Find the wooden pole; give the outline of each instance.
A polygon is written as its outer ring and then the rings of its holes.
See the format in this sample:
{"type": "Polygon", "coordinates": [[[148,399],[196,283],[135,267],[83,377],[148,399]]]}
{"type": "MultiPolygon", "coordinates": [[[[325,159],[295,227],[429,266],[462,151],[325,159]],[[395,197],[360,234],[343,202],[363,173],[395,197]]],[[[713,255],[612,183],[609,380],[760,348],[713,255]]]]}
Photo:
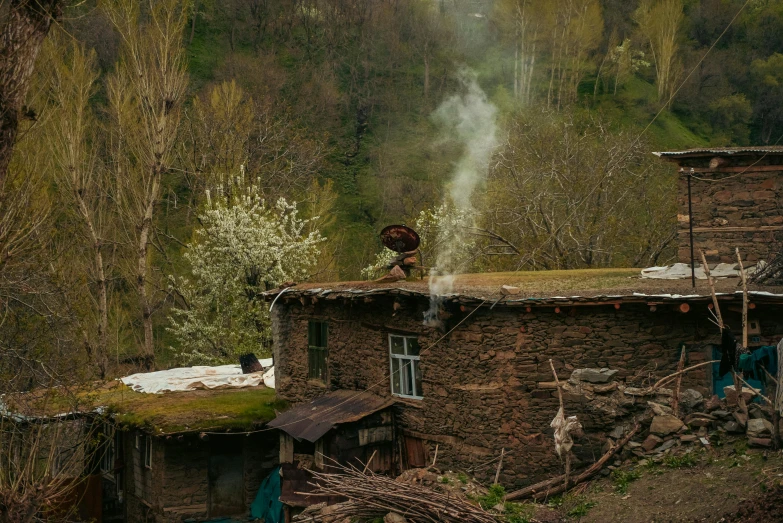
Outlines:
{"type": "MultiPolygon", "coordinates": [[[[743,349],[747,350],[748,344],[748,323],[747,319],[749,298],[748,300],[747,279],[746,274],[743,266],[739,248],[735,248],[735,250],[739,266],[743,290],[742,325],[742,345],[743,349]]],[[[742,394],[742,384],[741,380],[735,371],[734,375],[735,379],[735,389],[737,392],[737,400],[739,408],[743,413],[747,414],[747,406],[742,394]]]]}
{"type": "Polygon", "coordinates": [[[682,373],[683,368],[684,368],[686,351],[685,349],[685,345],[683,344],[680,357],[678,364],[677,370],[678,374],[672,396],[671,405],[672,410],[675,417],[679,417],[679,402],[681,383],[683,374],[682,373]]]}
{"type": "Polygon", "coordinates": [[[693,222],[692,197],[691,194],[691,185],[692,173],[688,174],[687,183],[688,192],[689,232],[690,253],[691,269],[692,286],[695,290],[696,286],[695,269],[694,245],[693,222]]]}
{"type": "MultiPolygon", "coordinates": [[[[557,389],[560,407],[563,411],[563,414],[565,418],[564,404],[561,386],[551,358],[549,360],[550,366],[552,370],[555,382],[557,389]]],[[[564,484],[563,491],[567,491],[571,465],[570,450],[566,452],[565,461],[565,467],[564,484]]]]}
{"type": "Polygon", "coordinates": [[[500,471],[501,471],[505,450],[506,449],[502,448],[500,457],[496,471],[493,484],[498,484],[500,471]]]}
{"type": "Polygon", "coordinates": [[[700,250],[700,253],[705,274],[707,276],[708,284],[710,288],[712,299],[715,312],[718,322],[719,328],[722,332],[724,325],[714,286],[714,281],[711,276],[704,252],[700,250]]]}

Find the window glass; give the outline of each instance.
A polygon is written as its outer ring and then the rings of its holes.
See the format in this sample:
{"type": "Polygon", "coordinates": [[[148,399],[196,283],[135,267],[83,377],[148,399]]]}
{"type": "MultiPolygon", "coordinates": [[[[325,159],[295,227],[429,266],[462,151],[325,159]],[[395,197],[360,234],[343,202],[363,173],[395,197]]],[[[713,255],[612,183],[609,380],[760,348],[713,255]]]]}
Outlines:
{"type": "Polygon", "coordinates": [[[308,351],[308,377],[326,382],[327,374],[327,363],[328,357],[327,340],[328,326],[326,322],[310,321],[308,324],[308,340],[309,344],[308,351]]]}
{"type": "Polygon", "coordinates": [[[412,336],[389,335],[391,382],[392,393],[405,397],[422,398],[422,377],[419,365],[420,350],[417,338],[412,336]]]}
{"type": "Polygon", "coordinates": [[[397,358],[391,358],[392,370],[392,377],[391,375],[392,383],[392,392],[397,394],[401,394],[400,385],[401,380],[400,377],[400,360],[397,358]]]}
{"type": "Polygon", "coordinates": [[[420,368],[419,361],[413,361],[413,368],[415,387],[417,397],[418,396],[422,396],[422,378],[420,368]]]}
{"type": "Polygon", "coordinates": [[[396,354],[403,355],[405,354],[405,338],[398,336],[391,336],[391,350],[392,354],[396,354]]]}
{"type": "Polygon", "coordinates": [[[417,356],[419,355],[420,349],[417,338],[410,337],[406,338],[407,346],[407,354],[417,356]]]}

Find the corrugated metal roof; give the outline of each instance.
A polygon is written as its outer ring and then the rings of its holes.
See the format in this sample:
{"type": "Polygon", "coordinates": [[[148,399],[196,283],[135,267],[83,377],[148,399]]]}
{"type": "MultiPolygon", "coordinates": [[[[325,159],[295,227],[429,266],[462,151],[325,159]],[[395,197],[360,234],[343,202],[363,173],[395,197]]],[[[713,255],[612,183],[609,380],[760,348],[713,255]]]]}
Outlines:
{"type": "Polygon", "coordinates": [[[783,146],[753,146],[749,147],[736,147],[714,148],[699,148],[680,151],[675,151],[653,152],[656,156],[662,157],[685,156],[696,156],[713,155],[717,156],[728,155],[748,155],[762,153],[783,153],[783,146]]]}
{"type": "Polygon", "coordinates": [[[337,425],[347,423],[354,422],[390,406],[395,402],[394,398],[383,398],[364,391],[338,390],[315,399],[308,403],[304,403],[277,416],[268,426],[285,432],[298,440],[306,440],[313,443],[337,425]]]}

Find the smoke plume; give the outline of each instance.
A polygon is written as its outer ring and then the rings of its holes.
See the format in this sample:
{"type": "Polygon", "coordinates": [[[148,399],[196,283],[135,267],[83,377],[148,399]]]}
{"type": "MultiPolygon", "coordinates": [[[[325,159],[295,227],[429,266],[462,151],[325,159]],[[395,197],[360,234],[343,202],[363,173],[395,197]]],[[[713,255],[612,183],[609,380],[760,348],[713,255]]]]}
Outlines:
{"type": "Polygon", "coordinates": [[[465,228],[475,226],[474,208],[471,201],[475,190],[485,180],[493,151],[497,145],[496,115],[498,110],[489,100],[478,84],[475,73],[464,68],[458,75],[461,85],[461,91],[447,99],[432,113],[433,120],[442,127],[445,139],[459,142],[463,147],[462,155],[458,161],[448,187],[448,197],[445,203],[457,219],[443,220],[437,234],[439,247],[434,267],[430,271],[429,287],[431,299],[429,311],[425,315],[425,324],[438,324],[438,312],[444,295],[452,293],[454,274],[464,269],[463,265],[467,255],[465,241],[466,233],[465,228]]]}

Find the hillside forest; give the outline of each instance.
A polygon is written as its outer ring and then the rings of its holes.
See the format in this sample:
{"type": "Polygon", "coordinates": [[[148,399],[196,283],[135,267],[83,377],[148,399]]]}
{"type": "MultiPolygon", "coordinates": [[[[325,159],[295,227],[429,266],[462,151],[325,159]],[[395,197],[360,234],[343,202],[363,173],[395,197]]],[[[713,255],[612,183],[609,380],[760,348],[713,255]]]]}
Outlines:
{"type": "Polygon", "coordinates": [[[262,293],[290,281],[332,281],[378,278],[386,257],[377,235],[385,225],[404,222],[423,234],[425,261],[450,272],[636,267],[665,264],[674,260],[676,172],[651,152],[703,146],[773,145],[783,139],[783,3],[775,0],[83,0],[0,0],[0,116],[0,380],[9,391],[60,381],[108,378],[131,369],[236,361],[238,353],[269,354],[269,319],[262,293]]]}

